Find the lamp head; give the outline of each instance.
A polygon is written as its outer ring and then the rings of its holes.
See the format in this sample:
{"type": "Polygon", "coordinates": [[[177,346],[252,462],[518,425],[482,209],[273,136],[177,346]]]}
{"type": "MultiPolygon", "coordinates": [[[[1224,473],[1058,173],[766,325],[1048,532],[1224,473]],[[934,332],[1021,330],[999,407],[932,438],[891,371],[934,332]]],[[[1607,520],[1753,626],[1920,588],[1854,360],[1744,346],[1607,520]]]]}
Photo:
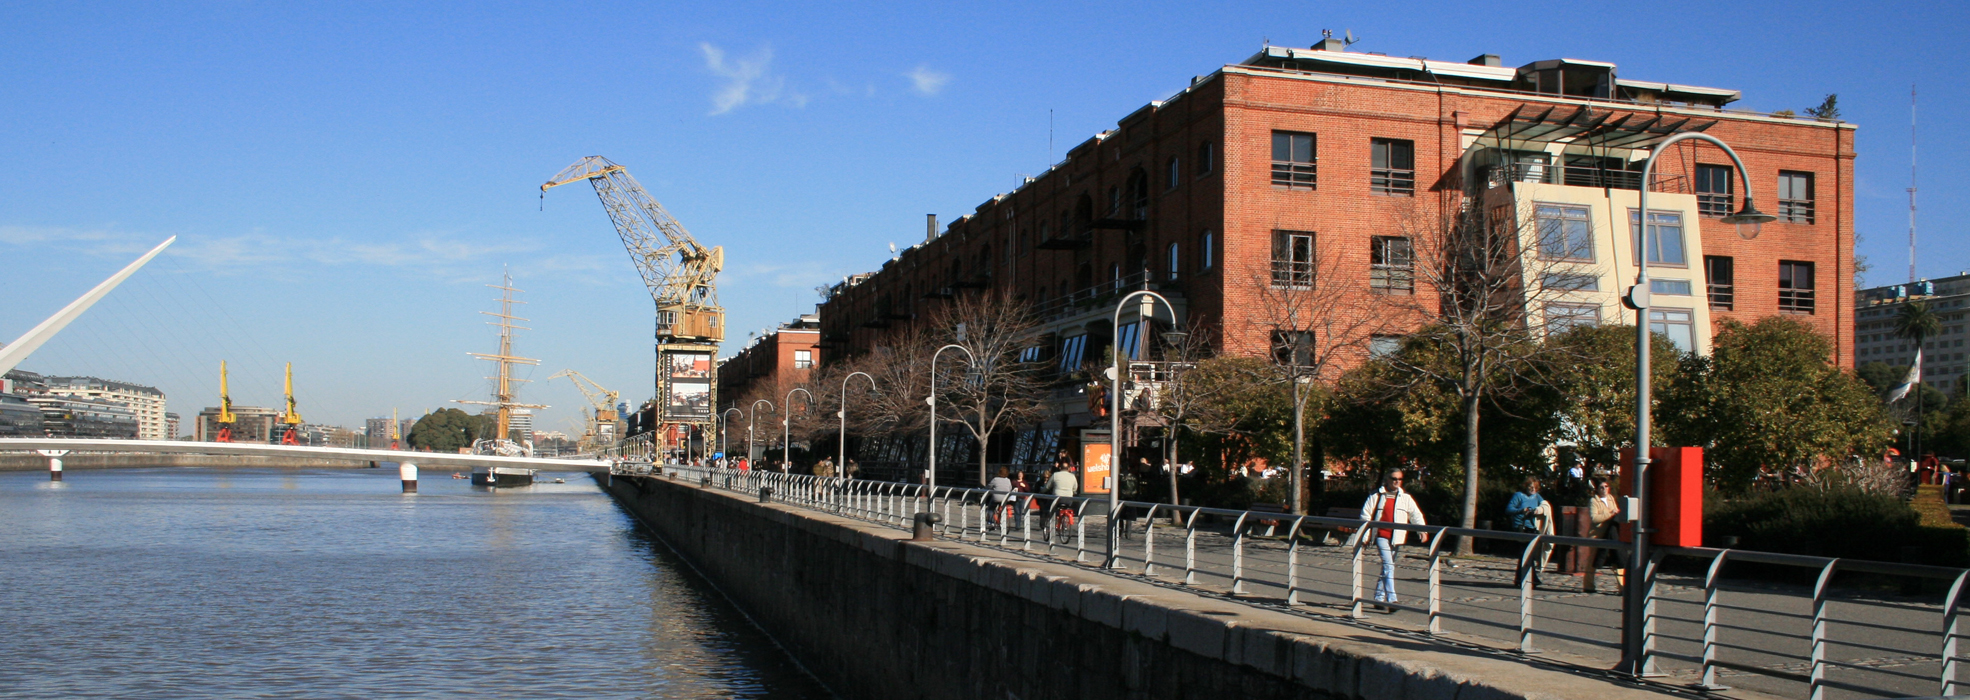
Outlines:
{"type": "Polygon", "coordinates": [[[1763,224],[1776,221],[1777,217],[1757,210],[1749,196],[1747,196],[1741,209],[1737,212],[1723,217],[1721,221],[1735,226],[1740,237],[1746,240],[1755,239],[1760,234],[1763,224]]]}
{"type": "Polygon", "coordinates": [[[1171,330],[1161,334],[1167,346],[1174,348],[1181,348],[1189,335],[1180,330],[1171,330]]]}

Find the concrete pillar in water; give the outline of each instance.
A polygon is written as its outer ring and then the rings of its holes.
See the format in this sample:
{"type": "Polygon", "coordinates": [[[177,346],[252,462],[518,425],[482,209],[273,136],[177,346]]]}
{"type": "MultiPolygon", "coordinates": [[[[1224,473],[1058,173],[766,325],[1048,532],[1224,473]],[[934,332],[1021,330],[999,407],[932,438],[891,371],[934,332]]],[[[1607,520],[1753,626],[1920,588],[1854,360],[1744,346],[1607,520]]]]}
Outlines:
{"type": "Polygon", "coordinates": [[[418,468],[414,464],[406,462],[400,462],[399,469],[403,493],[416,493],[418,490],[418,468]]]}
{"type": "Polygon", "coordinates": [[[38,453],[49,459],[49,472],[51,481],[58,482],[63,480],[63,463],[60,458],[68,454],[69,450],[37,450],[38,453]]]}

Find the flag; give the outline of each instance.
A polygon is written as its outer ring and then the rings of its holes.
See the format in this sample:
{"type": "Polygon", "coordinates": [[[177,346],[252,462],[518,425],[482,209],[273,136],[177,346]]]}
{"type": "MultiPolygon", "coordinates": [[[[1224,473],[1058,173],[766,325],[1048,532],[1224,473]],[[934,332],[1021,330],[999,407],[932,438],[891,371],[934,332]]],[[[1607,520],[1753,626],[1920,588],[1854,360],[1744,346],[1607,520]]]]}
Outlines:
{"type": "Polygon", "coordinates": [[[1915,384],[1921,381],[1922,349],[1918,345],[1914,361],[1903,381],[1892,389],[1886,399],[1890,403],[1901,400],[1909,394],[1915,384]]]}

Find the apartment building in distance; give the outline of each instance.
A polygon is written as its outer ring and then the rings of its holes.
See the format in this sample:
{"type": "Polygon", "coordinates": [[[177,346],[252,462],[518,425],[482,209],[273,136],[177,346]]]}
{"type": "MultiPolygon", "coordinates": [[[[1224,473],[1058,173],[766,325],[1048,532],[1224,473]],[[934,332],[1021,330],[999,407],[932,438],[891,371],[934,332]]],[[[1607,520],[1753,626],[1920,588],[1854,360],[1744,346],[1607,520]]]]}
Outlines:
{"type": "Polygon", "coordinates": [[[719,410],[738,406],[755,398],[770,398],[776,406],[784,399],[781,393],[806,381],[820,360],[820,321],[817,315],[805,314],[762,335],[757,335],[736,354],[722,362],[717,369],[719,410]]]}
{"type": "Polygon", "coordinates": [[[133,414],[137,425],[136,438],[146,440],[168,440],[174,438],[166,410],[166,395],[154,387],[84,376],[80,377],[46,377],[44,391],[51,395],[112,402],[128,407],[133,414]]]}
{"type": "MultiPolygon", "coordinates": [[[[1373,326],[1379,336],[1399,335],[1429,321],[1438,295],[1418,272],[1415,232],[1475,207],[1496,224],[1540,232],[1527,253],[1569,265],[1569,292],[1525,312],[1553,323],[1635,323],[1635,313],[1618,302],[1644,254],[1634,235],[1642,163],[1653,146],[1675,134],[1697,130],[1725,141],[1743,158],[1757,207],[1780,218],[1749,239],[1719,219],[1743,206],[1745,191],[1736,166],[1719,148],[1687,141],[1670,147],[1656,162],[1648,218],[1660,236],[1645,254],[1656,282],[1650,323],[1688,351],[1706,353],[1719,323],[1782,314],[1800,319],[1834,340],[1840,366],[1853,367],[1852,213],[1854,125],[1730,109],[1740,91],[1628,78],[1613,63],[1572,59],[1540,60],[1512,67],[1493,54],[1459,62],[1352,52],[1336,39],[1309,48],[1268,46],[1246,60],[1195,78],[1169,98],[1142,106],[1012,192],[997,194],[879,267],[836,284],[820,309],[822,346],[835,359],[869,351],[959,294],[1002,294],[1033,305],[1046,333],[1034,353],[1060,372],[1055,418],[1007,443],[1018,452],[993,461],[1031,461],[1095,422],[1086,400],[1063,389],[1085,366],[1106,357],[1116,297],[1131,290],[1154,289],[1177,306],[1176,321],[1205,328],[1221,353],[1261,355],[1273,349],[1283,329],[1264,318],[1269,289],[1320,288],[1348,296],[1364,324],[1305,317],[1283,332],[1313,348],[1374,346],[1360,338],[1328,337],[1326,328],[1373,326]]],[[[1120,316],[1123,350],[1133,357],[1153,333],[1130,308],[1120,316]]],[[[1343,357],[1341,370],[1366,358],[1366,350],[1343,357]]]]}
{"type": "Polygon", "coordinates": [[[1923,343],[1922,382],[1945,392],[1952,391],[1970,371],[1970,327],[1970,270],[1951,277],[1864,289],[1857,293],[1854,336],[1854,352],[1858,363],[1880,362],[1905,369],[1913,364],[1916,349],[1910,341],[1897,335],[1894,330],[1895,318],[1909,302],[1925,301],[1941,319],[1941,334],[1923,343]]]}

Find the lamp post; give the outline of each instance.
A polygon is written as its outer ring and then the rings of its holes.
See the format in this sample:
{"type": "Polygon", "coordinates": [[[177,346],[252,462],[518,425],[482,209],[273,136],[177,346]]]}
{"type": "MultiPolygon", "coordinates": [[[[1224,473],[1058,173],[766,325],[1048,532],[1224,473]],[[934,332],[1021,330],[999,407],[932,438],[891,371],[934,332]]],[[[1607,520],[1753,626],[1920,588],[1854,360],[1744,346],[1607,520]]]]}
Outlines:
{"type": "Polygon", "coordinates": [[[872,376],[865,372],[855,371],[844,377],[842,382],[841,397],[842,404],[837,414],[840,421],[840,435],[838,443],[839,455],[839,460],[836,466],[837,473],[843,477],[847,477],[845,452],[846,438],[846,387],[848,380],[855,376],[859,375],[868,379],[873,390],[880,390],[872,376]]]}
{"type": "Polygon", "coordinates": [[[748,450],[747,459],[749,467],[757,467],[751,463],[756,461],[756,451],[754,445],[754,430],[756,415],[756,410],[759,404],[763,403],[767,405],[770,410],[775,410],[770,400],[758,399],[747,409],[748,425],[747,446],[748,450]]]}
{"type": "Polygon", "coordinates": [[[744,411],[736,407],[732,407],[727,409],[719,415],[720,425],[719,429],[721,444],[721,458],[729,460],[729,432],[727,429],[728,422],[726,416],[731,413],[737,412],[743,415],[744,411]]]}
{"type": "Polygon", "coordinates": [[[1639,270],[1636,283],[1623,297],[1624,304],[1637,311],[1636,369],[1637,419],[1631,501],[1634,506],[1628,514],[1633,533],[1633,545],[1626,575],[1627,579],[1623,608],[1622,669],[1636,677],[1654,673],[1645,654],[1646,592],[1643,579],[1649,562],[1648,548],[1650,499],[1647,478],[1651,441],[1651,332],[1649,322],[1650,294],[1649,257],[1656,247],[1647,204],[1653,166],[1658,156],[1669,146],[1684,140],[1704,140],[1723,150],[1733,161],[1744,184],[1744,203],[1740,210],[1720,219],[1723,223],[1735,225],[1741,238],[1755,239],[1764,223],[1776,220],[1775,216],[1757,211],[1753,204],[1752,189],[1745,166],[1737,154],[1720,139],[1700,132],[1682,132],[1662,140],[1652,148],[1642,170],[1637,216],[1642,244],[1636,262],[1639,270]]]}
{"type": "Polygon", "coordinates": [[[796,387],[788,391],[783,401],[783,406],[787,407],[787,411],[783,418],[783,467],[790,473],[791,469],[790,450],[790,438],[791,396],[796,392],[806,394],[811,406],[814,401],[813,395],[804,388],[796,387]]]}
{"type": "MultiPolygon", "coordinates": [[[[1140,290],[1126,295],[1117,303],[1111,323],[1111,359],[1110,415],[1111,421],[1109,467],[1107,526],[1108,534],[1104,569],[1116,566],[1119,550],[1119,501],[1121,456],[1119,452],[1121,434],[1120,421],[1122,394],[1122,349],[1120,345],[1120,315],[1131,299],[1139,299],[1137,341],[1140,348],[1143,332],[1154,319],[1155,302],[1160,300],[1171,313],[1172,326],[1175,327],[1175,308],[1167,299],[1152,291],[1140,290]]],[[[1087,473],[1088,465],[1083,465],[1083,475],[1087,473]]]]}
{"type": "MultiPolygon", "coordinates": [[[[976,359],[967,348],[956,344],[946,344],[938,349],[933,355],[930,372],[928,395],[925,402],[930,406],[927,484],[930,489],[934,489],[936,473],[938,446],[936,435],[937,362],[942,353],[946,350],[954,348],[964,353],[971,364],[976,365],[976,359]]],[[[926,508],[928,508],[930,490],[926,490],[926,508]]]]}

